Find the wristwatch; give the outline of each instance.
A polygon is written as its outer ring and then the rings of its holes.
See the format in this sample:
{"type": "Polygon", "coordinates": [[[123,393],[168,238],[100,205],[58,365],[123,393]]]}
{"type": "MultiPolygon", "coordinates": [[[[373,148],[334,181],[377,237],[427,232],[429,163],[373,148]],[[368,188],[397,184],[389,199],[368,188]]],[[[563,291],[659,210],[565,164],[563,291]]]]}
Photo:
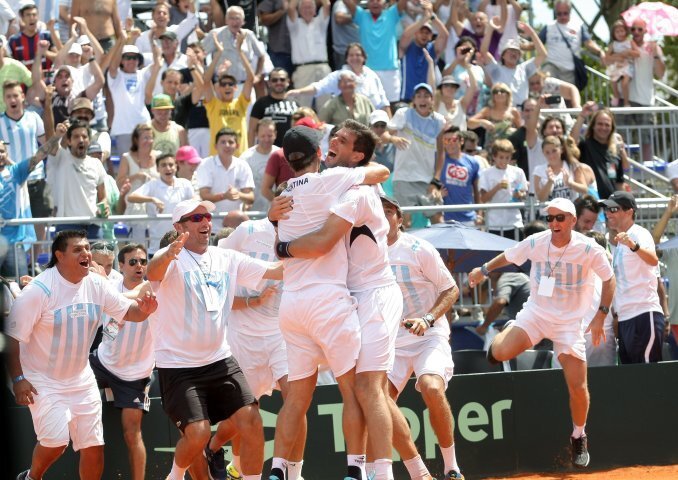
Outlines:
{"type": "Polygon", "coordinates": [[[428,325],[429,328],[433,327],[434,323],[435,323],[436,319],[433,314],[429,313],[426,313],[422,318],[428,325]]]}
{"type": "Polygon", "coordinates": [[[636,242],[634,247],[630,249],[633,252],[637,252],[640,248],[641,247],[639,243],[637,242],[636,242]]]}
{"type": "Polygon", "coordinates": [[[601,306],[603,305],[599,306],[598,310],[602,312],[607,315],[610,311],[610,308],[606,306],[601,306]]]}

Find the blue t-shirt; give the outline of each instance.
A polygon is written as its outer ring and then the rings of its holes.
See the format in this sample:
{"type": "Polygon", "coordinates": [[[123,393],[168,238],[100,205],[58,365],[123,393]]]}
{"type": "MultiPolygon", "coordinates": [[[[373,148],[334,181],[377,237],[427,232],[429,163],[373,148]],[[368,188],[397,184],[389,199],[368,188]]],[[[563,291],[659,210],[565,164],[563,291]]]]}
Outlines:
{"type": "MultiPolygon", "coordinates": [[[[27,189],[23,187],[29,175],[29,170],[30,160],[25,160],[19,163],[5,166],[0,173],[0,214],[3,219],[32,218],[27,189]]],[[[28,242],[32,242],[36,241],[35,231],[33,225],[27,224],[18,226],[6,226],[0,229],[0,233],[5,237],[10,245],[21,241],[28,242]]],[[[24,248],[29,247],[26,244],[24,248]]]]}
{"type": "MultiPolygon", "coordinates": [[[[415,85],[427,82],[428,70],[428,63],[423,53],[423,49],[417,45],[413,40],[408,47],[401,63],[402,84],[401,97],[402,101],[410,102],[414,94],[413,90],[415,85]]],[[[425,48],[433,59],[436,59],[435,47],[433,42],[429,42],[425,48]]]]}
{"type": "MultiPolygon", "coordinates": [[[[473,187],[479,176],[480,167],[477,161],[472,157],[462,153],[460,159],[451,159],[446,153],[444,166],[442,171],[441,180],[447,190],[447,194],[444,198],[445,205],[457,205],[470,204],[474,203],[473,187]]],[[[476,215],[474,209],[469,211],[445,212],[445,220],[455,220],[461,222],[475,221],[476,215]]]]}
{"type": "Polygon", "coordinates": [[[370,12],[358,6],[353,18],[354,23],[359,27],[361,43],[367,54],[367,66],[374,70],[380,71],[387,70],[393,70],[398,68],[398,58],[396,30],[401,18],[401,14],[398,10],[397,3],[382,11],[381,15],[375,20],[370,12]]]}

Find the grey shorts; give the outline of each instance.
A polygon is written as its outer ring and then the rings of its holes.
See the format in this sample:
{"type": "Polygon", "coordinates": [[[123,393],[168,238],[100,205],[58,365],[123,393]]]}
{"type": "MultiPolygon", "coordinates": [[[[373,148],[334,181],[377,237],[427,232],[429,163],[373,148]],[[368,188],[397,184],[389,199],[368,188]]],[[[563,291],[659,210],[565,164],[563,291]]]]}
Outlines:
{"type": "Polygon", "coordinates": [[[420,205],[420,197],[427,195],[429,184],[428,182],[417,182],[397,181],[393,181],[393,193],[396,200],[403,206],[415,206],[420,205]]]}

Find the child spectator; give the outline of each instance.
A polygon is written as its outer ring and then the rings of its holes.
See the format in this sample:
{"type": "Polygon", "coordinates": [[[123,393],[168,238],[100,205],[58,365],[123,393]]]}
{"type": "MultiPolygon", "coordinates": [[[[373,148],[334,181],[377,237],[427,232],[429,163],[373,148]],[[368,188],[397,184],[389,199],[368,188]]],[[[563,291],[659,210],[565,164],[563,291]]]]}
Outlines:
{"type": "Polygon", "coordinates": [[[607,55],[615,55],[611,63],[607,66],[606,73],[610,78],[613,93],[612,106],[618,106],[622,98],[624,106],[630,106],[629,95],[629,87],[631,79],[634,74],[633,58],[638,57],[638,49],[629,37],[629,30],[623,20],[617,20],[612,27],[612,36],[613,40],[609,46],[607,51],[607,55]],[[621,83],[621,96],[618,90],[621,83]]]}
{"type": "Polygon", "coordinates": [[[557,198],[565,198],[574,201],[579,195],[588,194],[588,186],[584,177],[583,170],[577,168],[568,148],[557,136],[546,136],[543,141],[542,146],[543,153],[548,163],[536,166],[534,172],[534,189],[539,201],[545,201],[557,198]]]}

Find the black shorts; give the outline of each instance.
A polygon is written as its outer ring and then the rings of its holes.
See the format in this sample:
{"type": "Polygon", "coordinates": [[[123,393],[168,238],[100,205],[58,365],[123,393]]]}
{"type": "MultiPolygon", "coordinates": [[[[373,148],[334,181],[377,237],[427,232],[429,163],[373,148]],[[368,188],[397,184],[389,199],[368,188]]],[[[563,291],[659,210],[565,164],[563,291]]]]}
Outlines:
{"type": "Polygon", "coordinates": [[[257,403],[236,360],[232,357],[227,358],[201,367],[183,368],[158,368],[160,386],[163,409],[179,429],[183,431],[188,424],[208,419],[211,425],[215,425],[219,422],[227,419],[242,407],[257,403]]]}
{"type": "Polygon", "coordinates": [[[663,313],[654,311],[641,314],[630,319],[618,322],[619,357],[622,364],[641,363],[650,363],[662,361],[662,352],[664,323],[665,321],[663,313]]]}
{"type": "Polygon", "coordinates": [[[51,195],[51,190],[44,179],[40,180],[30,181],[27,183],[31,209],[32,218],[46,218],[52,216],[53,205],[51,195]]]}
{"type": "Polygon", "coordinates": [[[113,392],[113,403],[116,408],[121,408],[138,409],[148,413],[150,407],[150,399],[148,394],[152,378],[148,377],[139,380],[129,381],[121,379],[109,371],[100,361],[97,355],[97,350],[90,354],[89,360],[97,381],[98,387],[103,389],[108,388],[113,392]]]}

